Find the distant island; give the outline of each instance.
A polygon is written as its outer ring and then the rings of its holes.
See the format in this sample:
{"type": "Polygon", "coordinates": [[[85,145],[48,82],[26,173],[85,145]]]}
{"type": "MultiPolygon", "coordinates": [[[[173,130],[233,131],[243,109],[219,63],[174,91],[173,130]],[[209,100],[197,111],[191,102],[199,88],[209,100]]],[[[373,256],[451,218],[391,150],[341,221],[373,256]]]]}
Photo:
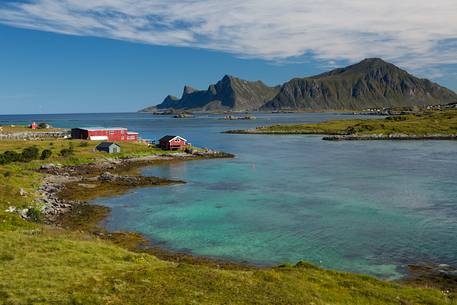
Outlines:
{"type": "Polygon", "coordinates": [[[279,86],[269,87],[261,81],[251,82],[227,75],[217,83],[209,86],[207,90],[198,90],[185,85],[181,99],[169,94],[161,104],[140,110],[140,112],[153,112],[170,110],[179,111],[187,110],[208,112],[229,111],[351,111],[369,108],[398,107],[405,107],[435,105],[457,102],[457,97],[456,93],[429,80],[416,77],[390,63],[378,58],[370,58],[350,66],[333,70],[319,75],[301,78],[295,78],[279,86]]]}
{"type": "Polygon", "coordinates": [[[449,108],[444,110],[439,110],[421,111],[417,113],[394,116],[389,116],[383,119],[364,119],[334,120],[311,124],[286,124],[258,127],[254,129],[246,130],[235,130],[227,131],[224,133],[239,134],[264,134],[279,135],[289,134],[326,135],[323,140],[419,140],[423,139],[442,140],[457,139],[457,104],[450,104],[449,108]]]}

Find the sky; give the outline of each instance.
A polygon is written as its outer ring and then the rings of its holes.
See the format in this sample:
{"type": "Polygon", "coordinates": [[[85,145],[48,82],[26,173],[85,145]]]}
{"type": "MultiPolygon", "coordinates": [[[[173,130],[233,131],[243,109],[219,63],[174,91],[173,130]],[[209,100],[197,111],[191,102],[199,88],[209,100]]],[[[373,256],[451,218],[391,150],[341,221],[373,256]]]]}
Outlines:
{"type": "Polygon", "coordinates": [[[128,112],[159,103],[169,94],[180,96],[185,84],[204,90],[227,74],[250,80],[261,80],[270,85],[280,84],[294,77],[310,76],[337,67],[355,63],[367,57],[381,57],[421,77],[428,78],[457,91],[457,0],[425,0],[285,0],[279,1],[257,0],[61,0],[0,0],[0,114],[35,113],[128,112]]]}

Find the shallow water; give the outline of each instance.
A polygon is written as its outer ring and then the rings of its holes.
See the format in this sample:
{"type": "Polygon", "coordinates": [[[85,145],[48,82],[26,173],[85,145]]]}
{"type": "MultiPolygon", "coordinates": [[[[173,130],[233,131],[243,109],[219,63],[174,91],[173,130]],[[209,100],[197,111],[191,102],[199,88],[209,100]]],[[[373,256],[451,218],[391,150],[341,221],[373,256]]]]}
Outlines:
{"type": "MultiPolygon", "coordinates": [[[[144,169],[144,174],[187,180],[185,185],[134,190],[123,196],[94,201],[112,208],[112,213],[106,223],[109,229],[138,231],[169,249],[263,265],[269,265],[306,260],[328,268],[366,273],[388,278],[398,277],[406,263],[431,262],[457,265],[457,145],[457,141],[339,142],[322,141],[320,136],[220,135],[221,130],[244,128],[281,122],[315,122],[328,119],[350,117],[331,114],[295,114],[261,115],[257,121],[223,121],[214,115],[180,120],[143,114],[107,114],[102,115],[57,115],[43,117],[56,126],[124,126],[139,131],[147,138],[157,138],[167,133],[178,134],[187,138],[196,145],[219,149],[237,154],[234,160],[210,160],[175,163],[144,169]]],[[[2,116],[0,122],[25,122],[32,117],[2,116]]]]}

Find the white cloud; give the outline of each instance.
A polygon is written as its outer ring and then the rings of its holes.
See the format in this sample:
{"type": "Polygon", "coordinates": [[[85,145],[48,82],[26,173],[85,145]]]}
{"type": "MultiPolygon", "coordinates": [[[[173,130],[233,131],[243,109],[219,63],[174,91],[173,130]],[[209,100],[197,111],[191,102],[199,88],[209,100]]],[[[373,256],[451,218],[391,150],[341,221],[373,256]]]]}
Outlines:
{"type": "Polygon", "coordinates": [[[187,46],[228,52],[244,57],[251,57],[277,61],[292,60],[305,54],[311,54],[315,59],[329,62],[340,60],[354,62],[366,57],[381,57],[414,69],[420,69],[445,64],[457,64],[457,0],[451,0],[382,0],[285,0],[279,1],[255,0],[36,0],[27,2],[0,6],[0,22],[13,26],[76,35],[103,37],[157,45],[187,46]]]}

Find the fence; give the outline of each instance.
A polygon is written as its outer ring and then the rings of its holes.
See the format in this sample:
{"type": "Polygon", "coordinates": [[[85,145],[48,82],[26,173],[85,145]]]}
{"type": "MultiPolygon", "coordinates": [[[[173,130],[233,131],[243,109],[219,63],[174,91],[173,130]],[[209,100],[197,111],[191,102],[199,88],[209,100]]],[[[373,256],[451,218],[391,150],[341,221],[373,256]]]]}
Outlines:
{"type": "Polygon", "coordinates": [[[1,134],[0,132],[0,140],[32,140],[51,139],[68,138],[71,136],[71,132],[68,128],[68,130],[65,130],[53,132],[20,132],[8,134],[1,134]]]}

